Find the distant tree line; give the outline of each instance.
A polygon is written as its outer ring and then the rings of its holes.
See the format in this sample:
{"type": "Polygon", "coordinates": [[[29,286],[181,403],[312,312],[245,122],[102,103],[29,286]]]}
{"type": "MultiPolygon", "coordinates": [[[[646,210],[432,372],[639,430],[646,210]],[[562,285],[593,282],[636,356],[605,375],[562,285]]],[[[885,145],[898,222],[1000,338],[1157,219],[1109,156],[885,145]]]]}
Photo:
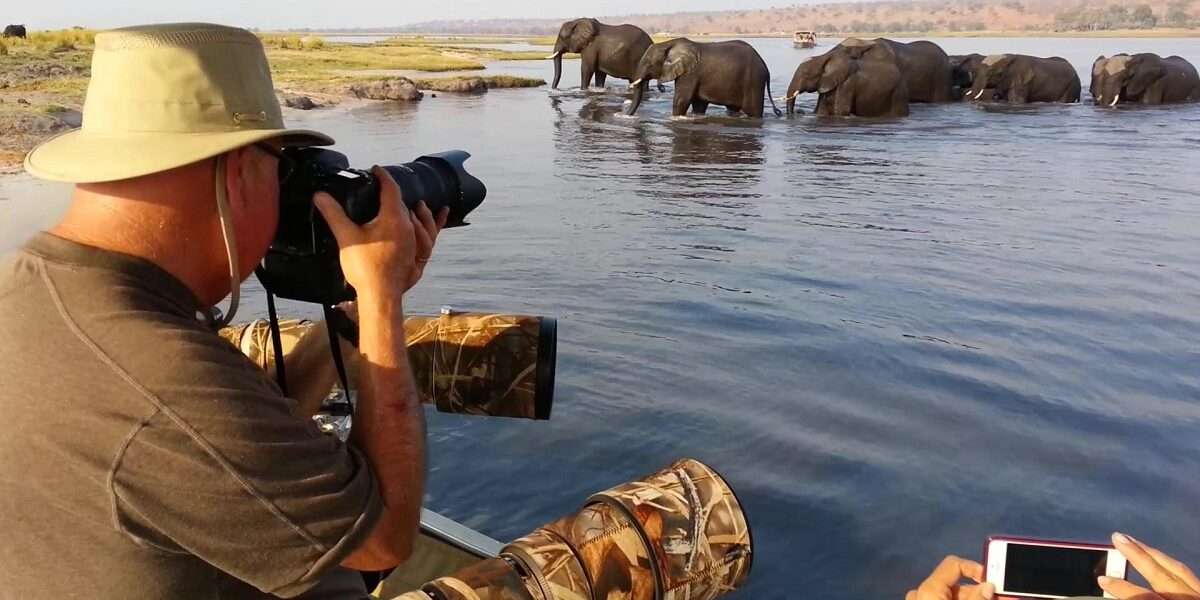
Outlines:
{"type": "Polygon", "coordinates": [[[1085,3],[1063,11],[1056,15],[1055,20],[1056,29],[1064,31],[1100,31],[1120,29],[1149,29],[1161,26],[1172,27],[1188,27],[1192,25],[1188,12],[1190,0],[1175,0],[1170,2],[1161,18],[1155,13],[1149,4],[1141,4],[1131,7],[1119,5],[1111,5],[1099,7],[1088,7],[1085,3]]]}

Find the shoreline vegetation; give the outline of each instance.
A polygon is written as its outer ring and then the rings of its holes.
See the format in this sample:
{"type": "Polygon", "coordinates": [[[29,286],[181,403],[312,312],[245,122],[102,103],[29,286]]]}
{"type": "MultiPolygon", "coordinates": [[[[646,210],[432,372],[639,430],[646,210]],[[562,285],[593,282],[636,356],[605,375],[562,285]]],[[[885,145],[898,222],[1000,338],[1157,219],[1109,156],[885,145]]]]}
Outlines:
{"type": "MultiPolygon", "coordinates": [[[[335,42],[313,35],[259,33],[272,66],[272,75],[282,106],[304,110],[340,104],[349,100],[415,101],[430,93],[480,93],[490,89],[543,86],[545,80],[491,73],[488,66],[501,61],[544,60],[546,51],[510,50],[499,47],[481,47],[472,44],[515,44],[525,39],[498,41],[493,38],[431,37],[409,35],[367,39],[361,42],[335,42]]],[[[66,30],[30,32],[27,39],[0,38],[0,174],[18,171],[26,153],[40,141],[79,125],[96,31],[78,28],[66,30]]]]}

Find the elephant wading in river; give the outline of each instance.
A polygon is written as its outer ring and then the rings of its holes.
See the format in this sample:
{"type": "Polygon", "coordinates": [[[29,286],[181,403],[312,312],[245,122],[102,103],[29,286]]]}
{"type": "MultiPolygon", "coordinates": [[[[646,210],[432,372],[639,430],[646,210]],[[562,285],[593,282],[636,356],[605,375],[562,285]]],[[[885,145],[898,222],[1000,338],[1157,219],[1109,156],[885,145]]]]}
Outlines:
{"type": "Polygon", "coordinates": [[[867,60],[885,60],[893,63],[900,71],[908,91],[910,102],[925,103],[936,103],[953,101],[951,68],[949,58],[942,48],[932,42],[922,41],[903,43],[884,38],[869,40],[849,38],[822,56],[845,54],[851,58],[867,60]]]}
{"type": "Polygon", "coordinates": [[[884,59],[855,59],[844,53],[813,57],[800,65],[792,78],[786,99],[788,114],[793,113],[797,96],[801,93],[816,92],[820,93],[815,114],[823,116],[900,117],[909,115],[909,93],[906,82],[899,69],[892,61],[884,59]]]}
{"type": "MultiPolygon", "coordinates": [[[[958,100],[970,99],[967,92],[974,87],[974,78],[979,66],[986,57],[980,54],[975,53],[966,55],[949,55],[952,77],[952,96],[958,100]]],[[[991,98],[985,92],[985,97],[991,98]]]]}
{"type": "Polygon", "coordinates": [[[662,82],[675,82],[672,116],[684,116],[690,106],[694,114],[704,115],[710,103],[722,105],[730,112],[741,112],[751,117],[761,118],[764,110],[764,97],[769,98],[777,116],[782,114],[769,96],[770,73],[766,64],[754,48],[742,41],[699,43],[684,38],[680,38],[652,45],[641,58],[635,71],[634,94],[628,114],[633,116],[639,108],[649,80],[656,79],[662,82]]]}
{"type": "Polygon", "coordinates": [[[637,65],[644,53],[652,44],[651,37],[638,27],[626,24],[613,26],[601,23],[595,19],[578,19],[562,23],[551,58],[554,62],[554,75],[552,89],[557,89],[561,76],[563,53],[578,53],[581,58],[581,88],[587,89],[594,75],[596,87],[604,87],[607,76],[630,80],[637,65]]]}
{"type": "Polygon", "coordinates": [[[1120,104],[1135,104],[1154,105],[1200,101],[1200,78],[1195,67],[1185,59],[1175,56],[1164,59],[1156,54],[1145,53],[1133,55],[1122,54],[1107,58],[1100,56],[1094,64],[1090,89],[1096,105],[1113,106],[1120,104]]]}
{"type": "Polygon", "coordinates": [[[968,92],[972,100],[982,100],[989,89],[994,89],[993,100],[1012,104],[1021,104],[1039,102],[1074,103],[1080,101],[1081,87],[1080,78],[1069,62],[1062,58],[1042,58],[1023,55],[1004,54],[989,56],[981,61],[975,73],[973,88],[968,92]]]}

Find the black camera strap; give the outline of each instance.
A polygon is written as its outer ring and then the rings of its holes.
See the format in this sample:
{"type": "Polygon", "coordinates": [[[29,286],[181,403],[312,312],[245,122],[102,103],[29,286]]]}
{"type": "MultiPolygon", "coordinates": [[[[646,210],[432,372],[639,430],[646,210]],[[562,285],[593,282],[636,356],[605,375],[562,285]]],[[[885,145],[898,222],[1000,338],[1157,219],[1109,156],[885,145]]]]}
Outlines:
{"type": "MultiPolygon", "coordinates": [[[[337,416],[353,416],[353,406],[350,401],[348,377],[340,347],[339,337],[336,328],[343,320],[348,320],[341,312],[330,306],[323,306],[332,357],[346,401],[332,404],[328,407],[330,414],[337,416]]],[[[269,322],[277,382],[283,394],[288,395],[287,383],[283,355],[282,338],[273,293],[267,289],[266,293],[269,322]]]]}
{"type": "Polygon", "coordinates": [[[332,357],[338,374],[346,402],[335,404],[332,408],[333,415],[353,416],[353,405],[350,401],[350,390],[348,379],[340,346],[340,340],[337,329],[337,324],[344,315],[334,307],[327,305],[323,305],[324,316],[326,324],[332,357]],[[339,407],[338,404],[345,404],[339,407]]]}
{"type": "Polygon", "coordinates": [[[266,290],[266,294],[269,322],[269,326],[272,343],[277,382],[284,396],[288,395],[287,385],[283,357],[283,352],[281,335],[274,298],[274,294],[270,290],[266,290]]]}

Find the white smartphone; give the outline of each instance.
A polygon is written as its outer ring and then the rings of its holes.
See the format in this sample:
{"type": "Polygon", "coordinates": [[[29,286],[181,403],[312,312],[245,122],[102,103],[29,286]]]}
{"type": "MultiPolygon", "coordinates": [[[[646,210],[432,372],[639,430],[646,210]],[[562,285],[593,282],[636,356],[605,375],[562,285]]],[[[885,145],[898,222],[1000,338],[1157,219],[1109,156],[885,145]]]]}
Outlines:
{"type": "Polygon", "coordinates": [[[1102,575],[1124,580],[1127,573],[1127,560],[1110,545],[998,536],[988,538],[985,549],[984,560],[987,581],[995,585],[997,595],[1021,598],[1054,599],[1081,597],[1113,597],[1105,594],[1098,585],[1097,578],[1102,575]]]}

